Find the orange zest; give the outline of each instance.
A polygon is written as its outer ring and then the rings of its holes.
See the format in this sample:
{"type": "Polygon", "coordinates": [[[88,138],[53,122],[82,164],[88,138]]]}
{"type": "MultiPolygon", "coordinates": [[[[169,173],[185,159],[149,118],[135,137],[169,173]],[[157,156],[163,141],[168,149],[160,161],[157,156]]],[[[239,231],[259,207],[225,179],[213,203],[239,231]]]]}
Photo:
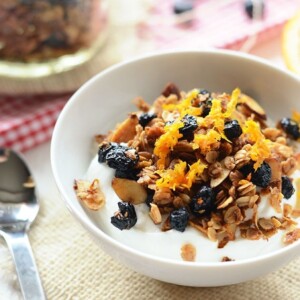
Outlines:
{"type": "Polygon", "coordinates": [[[260,167],[264,160],[270,157],[271,152],[270,147],[272,142],[269,140],[265,138],[260,129],[260,127],[258,123],[252,120],[247,120],[244,125],[242,129],[243,129],[243,133],[247,135],[248,140],[253,143],[249,152],[250,152],[250,157],[254,162],[255,160],[254,169],[256,170],[260,167]]]}
{"type": "Polygon", "coordinates": [[[167,104],[163,106],[163,109],[166,110],[171,111],[175,111],[179,112],[180,116],[183,117],[187,114],[194,116],[199,116],[201,113],[202,109],[199,107],[193,107],[192,104],[193,100],[198,97],[199,91],[200,90],[195,89],[193,90],[187,94],[188,95],[177,104],[167,104]]]}
{"type": "Polygon", "coordinates": [[[190,166],[187,172],[187,163],[180,160],[174,167],[174,169],[159,170],[155,172],[160,175],[161,178],[156,181],[156,186],[159,188],[169,188],[173,190],[179,187],[183,187],[189,189],[190,189],[193,183],[198,176],[200,176],[206,167],[206,165],[199,160],[190,166]]]}
{"type": "Polygon", "coordinates": [[[168,155],[173,149],[173,147],[177,144],[178,140],[178,139],[182,137],[182,135],[179,131],[179,129],[183,127],[185,123],[178,121],[173,122],[175,123],[169,124],[164,127],[165,133],[158,138],[155,143],[154,154],[159,158],[157,162],[158,169],[163,169],[165,166],[166,159],[168,155]]]}

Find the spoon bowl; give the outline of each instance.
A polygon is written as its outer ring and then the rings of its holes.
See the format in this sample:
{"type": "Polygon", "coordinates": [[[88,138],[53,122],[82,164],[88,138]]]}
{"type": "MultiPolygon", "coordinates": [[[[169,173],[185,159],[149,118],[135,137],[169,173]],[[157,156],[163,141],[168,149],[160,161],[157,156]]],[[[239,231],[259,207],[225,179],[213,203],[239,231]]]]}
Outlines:
{"type": "Polygon", "coordinates": [[[15,262],[17,272],[24,299],[45,299],[43,290],[27,235],[27,231],[39,212],[39,205],[35,194],[34,183],[29,169],[21,157],[14,151],[7,149],[0,149],[0,233],[6,241],[15,262]]]}

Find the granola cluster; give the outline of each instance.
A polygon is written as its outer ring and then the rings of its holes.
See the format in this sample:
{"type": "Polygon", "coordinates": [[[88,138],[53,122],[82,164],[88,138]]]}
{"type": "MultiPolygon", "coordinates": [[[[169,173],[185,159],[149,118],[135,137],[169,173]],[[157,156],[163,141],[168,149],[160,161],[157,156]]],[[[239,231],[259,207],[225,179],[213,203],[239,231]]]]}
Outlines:
{"type": "Polygon", "coordinates": [[[212,93],[203,89],[195,89],[187,93],[181,91],[173,84],[168,84],[161,94],[150,107],[141,97],[134,99],[139,111],[132,113],[110,133],[98,136],[99,148],[99,163],[106,163],[116,170],[112,185],[116,193],[122,201],[134,204],[146,203],[149,207],[149,214],[155,224],[161,227],[162,231],[171,230],[184,231],[187,226],[191,226],[211,240],[217,242],[220,249],[230,241],[234,241],[239,234],[243,238],[251,240],[267,239],[280,230],[287,230],[283,242],[290,243],[300,238],[295,218],[299,217],[300,207],[299,203],[294,206],[283,204],[282,199],[291,197],[295,190],[290,177],[298,168],[300,156],[291,145],[291,141],[296,136],[294,123],[290,120],[287,127],[281,121],[276,128],[268,126],[266,113],[255,100],[236,89],[231,94],[223,93],[212,93]],[[271,218],[260,217],[258,211],[259,205],[270,205],[275,213],[271,218]]]}

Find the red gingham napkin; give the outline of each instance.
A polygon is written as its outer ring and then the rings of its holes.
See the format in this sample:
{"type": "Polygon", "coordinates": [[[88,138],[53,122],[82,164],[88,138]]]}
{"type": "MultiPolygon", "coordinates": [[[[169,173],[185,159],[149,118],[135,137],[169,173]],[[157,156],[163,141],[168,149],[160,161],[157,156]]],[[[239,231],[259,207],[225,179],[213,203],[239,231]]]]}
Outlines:
{"type": "Polygon", "coordinates": [[[0,147],[9,147],[22,152],[50,139],[57,118],[66,101],[69,99],[70,95],[55,96],[47,95],[45,96],[34,96],[18,97],[0,96],[0,147]]]}

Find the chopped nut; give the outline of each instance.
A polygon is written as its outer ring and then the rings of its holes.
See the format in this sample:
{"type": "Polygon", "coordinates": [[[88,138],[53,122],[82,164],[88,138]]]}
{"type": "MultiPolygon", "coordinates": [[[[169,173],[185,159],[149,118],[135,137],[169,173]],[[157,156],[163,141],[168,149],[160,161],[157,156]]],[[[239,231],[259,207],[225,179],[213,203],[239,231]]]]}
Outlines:
{"type": "Polygon", "coordinates": [[[290,157],[286,160],[281,162],[282,172],[285,175],[290,176],[297,168],[297,164],[298,166],[296,159],[294,157],[290,157]]]}
{"type": "Polygon", "coordinates": [[[230,240],[228,236],[227,235],[223,236],[219,241],[218,244],[218,248],[221,249],[225,247],[230,240]]]}
{"type": "Polygon", "coordinates": [[[290,204],[284,203],[283,208],[283,216],[286,217],[290,217],[291,214],[293,210],[293,208],[290,204]]]}
{"type": "Polygon", "coordinates": [[[256,191],[256,185],[253,184],[253,183],[246,180],[241,180],[239,183],[239,187],[237,189],[239,196],[250,196],[255,195],[256,191]]]}
{"type": "Polygon", "coordinates": [[[173,203],[174,197],[170,189],[168,188],[159,188],[161,189],[156,189],[155,193],[153,197],[153,201],[154,203],[159,205],[159,206],[173,203]]]}
{"type": "Polygon", "coordinates": [[[229,170],[233,170],[235,167],[235,161],[234,157],[231,156],[227,156],[224,160],[224,164],[227,169],[229,170]]]}
{"type": "Polygon", "coordinates": [[[151,206],[149,214],[155,225],[156,224],[160,224],[162,221],[162,217],[157,205],[153,203],[150,203],[150,208],[151,206]]]}
{"type": "Polygon", "coordinates": [[[103,193],[100,187],[100,183],[98,179],[95,179],[91,182],[90,182],[86,180],[75,180],[74,185],[74,189],[78,198],[90,209],[93,210],[98,210],[105,205],[105,198],[103,193]]]}
{"type": "Polygon", "coordinates": [[[211,164],[208,169],[209,174],[211,178],[217,178],[221,175],[223,170],[222,171],[222,166],[220,162],[216,162],[212,164],[211,164]]]}
{"type": "Polygon", "coordinates": [[[300,217],[300,209],[293,209],[292,213],[291,214],[292,217],[296,218],[300,217]]]}
{"type": "Polygon", "coordinates": [[[268,127],[262,130],[262,131],[265,137],[270,140],[274,142],[275,142],[278,137],[282,134],[281,130],[280,130],[276,128],[270,128],[268,127]]]}
{"type": "Polygon", "coordinates": [[[221,261],[221,262],[225,262],[234,261],[234,259],[232,259],[226,256],[224,256],[221,261]]]}
{"type": "Polygon", "coordinates": [[[274,208],[277,213],[281,213],[282,212],[281,205],[281,201],[283,197],[283,196],[277,187],[273,188],[271,188],[271,192],[268,198],[272,207],[274,208]]]}
{"type": "Polygon", "coordinates": [[[300,228],[297,228],[291,231],[286,233],[283,239],[283,242],[286,244],[290,244],[298,240],[299,238],[300,240],[300,228]]]}
{"type": "Polygon", "coordinates": [[[233,202],[233,198],[231,196],[227,198],[227,199],[217,206],[217,209],[222,209],[226,207],[233,202]]]}
{"type": "Polygon", "coordinates": [[[188,243],[186,244],[184,244],[181,248],[181,256],[184,261],[195,261],[196,255],[196,249],[192,244],[188,243]]]}
{"type": "Polygon", "coordinates": [[[282,224],[281,223],[277,218],[273,217],[272,216],[271,220],[273,224],[276,228],[280,228],[282,224]]]}
{"type": "Polygon", "coordinates": [[[104,142],[107,137],[107,135],[99,134],[95,136],[95,142],[99,145],[104,142]]]}
{"type": "Polygon", "coordinates": [[[229,179],[230,179],[233,185],[234,186],[238,186],[240,181],[243,177],[243,175],[240,171],[236,170],[232,171],[231,171],[229,175],[229,179]]]}
{"type": "Polygon", "coordinates": [[[282,170],[281,164],[279,160],[275,158],[270,158],[265,161],[269,164],[269,165],[271,169],[271,176],[270,185],[273,187],[277,187],[281,192],[281,184],[282,170]]]}
{"type": "Polygon", "coordinates": [[[32,177],[30,176],[29,176],[26,182],[23,183],[23,186],[26,188],[33,188],[35,187],[35,183],[32,177]]]}
{"type": "Polygon", "coordinates": [[[238,169],[245,165],[249,162],[250,162],[250,157],[248,151],[244,150],[246,149],[240,149],[234,156],[235,164],[237,169],[238,169]]]}
{"type": "Polygon", "coordinates": [[[250,240],[257,240],[261,238],[261,234],[260,231],[255,228],[248,228],[246,231],[246,238],[250,240]]]}
{"type": "Polygon", "coordinates": [[[207,162],[211,164],[215,162],[216,162],[217,159],[219,154],[217,151],[210,151],[206,154],[205,158],[207,162]]]}
{"type": "Polygon", "coordinates": [[[266,231],[272,230],[276,227],[275,226],[271,219],[261,218],[258,220],[258,224],[260,228],[266,231]]]}
{"type": "Polygon", "coordinates": [[[210,186],[213,188],[218,186],[219,185],[229,176],[230,170],[228,169],[224,166],[224,160],[218,164],[214,170],[215,170],[215,174],[217,174],[217,176],[216,177],[212,177],[210,182],[210,186]]]}
{"type": "Polygon", "coordinates": [[[144,185],[142,186],[150,188],[149,187],[149,185],[153,184],[155,185],[156,180],[160,177],[155,173],[156,169],[156,167],[152,165],[153,166],[148,167],[144,167],[140,173],[139,176],[138,183],[144,185]]]}
{"type": "Polygon", "coordinates": [[[243,217],[242,216],[241,211],[238,206],[233,206],[229,208],[228,208],[225,213],[224,216],[224,221],[228,224],[234,224],[232,223],[238,224],[242,221],[243,217]]]}
{"type": "Polygon", "coordinates": [[[177,152],[185,152],[190,153],[194,152],[194,150],[191,144],[192,143],[190,143],[186,141],[180,141],[175,145],[174,150],[175,154],[177,152]]]}
{"type": "Polygon", "coordinates": [[[216,230],[214,228],[210,227],[208,227],[207,232],[207,234],[208,238],[212,241],[217,241],[217,237],[216,230]]]}
{"type": "Polygon", "coordinates": [[[131,140],[135,137],[136,133],[136,126],[139,123],[138,118],[136,114],[132,114],[123,122],[122,122],[108,138],[109,141],[119,143],[123,142],[127,142],[131,140]]]}
{"type": "Polygon", "coordinates": [[[141,97],[137,97],[133,99],[134,106],[135,104],[136,106],[139,110],[140,110],[144,112],[148,112],[150,108],[150,105],[141,97]]]}

